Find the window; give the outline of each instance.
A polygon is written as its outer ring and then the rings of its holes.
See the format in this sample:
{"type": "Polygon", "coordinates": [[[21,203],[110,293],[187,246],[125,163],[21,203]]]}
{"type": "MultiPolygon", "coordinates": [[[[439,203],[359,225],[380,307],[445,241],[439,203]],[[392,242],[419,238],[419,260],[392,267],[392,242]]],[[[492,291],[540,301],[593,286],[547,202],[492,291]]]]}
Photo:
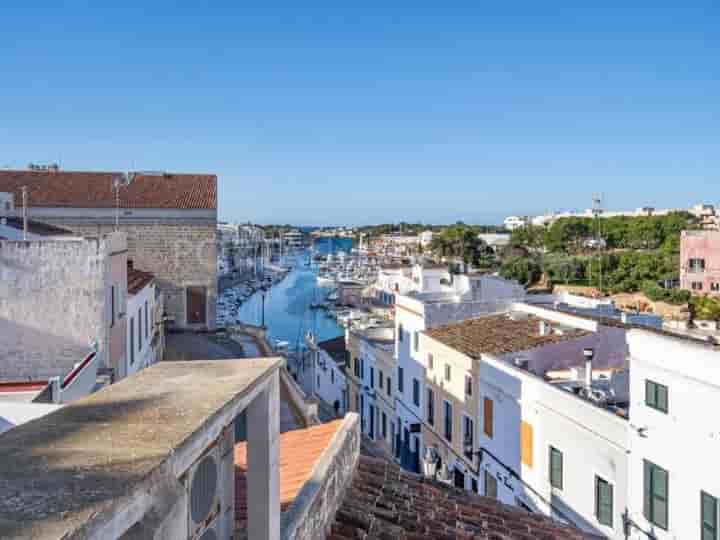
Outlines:
{"type": "Polygon", "coordinates": [[[427,358],[428,365],[428,369],[434,369],[434,359],[433,354],[429,353],[428,353],[427,358]]]}
{"type": "Polygon", "coordinates": [[[374,373],[374,369],[371,365],[370,370],[370,388],[373,389],[374,387],[374,379],[375,381],[374,373]]]}
{"type": "Polygon", "coordinates": [[[445,439],[451,442],[452,440],[452,405],[448,402],[444,400],[444,433],[445,439]]]}
{"type": "Polygon", "coordinates": [[[688,272],[704,272],[705,268],[705,260],[700,258],[689,258],[688,261],[688,272]]]}
{"type": "Polygon", "coordinates": [[[692,282],[691,285],[692,290],[698,291],[702,291],[703,290],[703,286],[702,282],[692,282]]]}
{"type": "Polygon", "coordinates": [[[404,330],[403,332],[403,327],[402,323],[399,323],[398,326],[398,341],[401,342],[403,341],[403,336],[404,330]]]}
{"type": "Polygon", "coordinates": [[[330,372],[331,378],[331,384],[333,384],[333,386],[335,382],[334,369],[331,368],[330,372]]]}
{"type": "Polygon", "coordinates": [[[378,370],[378,377],[379,389],[382,390],[383,388],[384,380],[384,376],[382,370],[378,370]]]}
{"type": "Polygon", "coordinates": [[[704,492],[701,492],[701,540],[718,540],[718,499],[704,492]]]}
{"type": "Polygon", "coordinates": [[[320,382],[320,377],[321,376],[317,375],[317,386],[319,389],[321,385],[320,382]]]}
{"type": "Polygon", "coordinates": [[[404,370],[402,367],[398,367],[398,392],[400,393],[404,393],[404,370]]]}
{"type": "Polygon", "coordinates": [[[418,380],[414,378],[413,381],[413,402],[416,407],[420,407],[420,384],[418,380]]]}
{"type": "Polygon", "coordinates": [[[387,417],[385,412],[382,412],[381,421],[381,429],[382,437],[383,439],[387,439],[387,417]]]}
{"type": "Polygon", "coordinates": [[[465,378],[465,395],[468,396],[472,396],[472,378],[470,375],[466,375],[465,378]]]}
{"type": "Polygon", "coordinates": [[[135,358],[135,330],[134,321],[131,316],[129,325],[130,329],[130,364],[133,365],[135,358]]]}
{"type": "Polygon", "coordinates": [[[712,292],[720,292],[720,283],[718,282],[711,282],[710,287],[712,292]]]}
{"type": "Polygon", "coordinates": [[[391,383],[391,379],[389,375],[387,378],[387,379],[386,389],[388,397],[392,395],[391,387],[392,389],[391,383]]]}
{"type": "Polygon", "coordinates": [[[138,352],[140,352],[142,348],[142,321],[141,316],[142,312],[142,308],[140,308],[139,310],[138,308],[137,323],[138,346],[138,352]]]}
{"type": "Polygon", "coordinates": [[[362,358],[360,358],[360,378],[364,380],[364,376],[365,372],[364,367],[365,366],[364,359],[362,358]]]}
{"type": "Polygon", "coordinates": [[[474,439],[474,423],[472,419],[467,416],[463,416],[463,432],[464,454],[468,459],[473,460],[475,444],[474,439]]]}
{"type": "Polygon", "coordinates": [[[611,527],[613,526],[613,486],[602,478],[596,476],[595,487],[595,515],[599,523],[606,526],[611,527]]]}
{"type": "Polygon", "coordinates": [[[427,392],[427,421],[429,425],[434,426],[434,393],[432,389],[428,387],[427,392]]]}
{"type": "Polygon", "coordinates": [[[646,519],[651,523],[665,530],[668,530],[668,494],[669,490],[668,481],[668,472],[664,469],[644,459],[644,509],[643,513],[646,519]]]}
{"type": "Polygon", "coordinates": [[[563,453],[551,446],[549,448],[549,473],[550,483],[552,487],[559,490],[563,489],[563,453]]]}
{"type": "Polygon", "coordinates": [[[115,324],[116,311],[115,302],[115,286],[111,286],[110,297],[110,327],[113,327],[115,324]]]}
{"type": "Polygon", "coordinates": [[[485,495],[487,497],[497,499],[497,479],[485,469],[484,473],[485,495]]]}
{"type": "Polygon", "coordinates": [[[493,438],[493,401],[488,398],[484,398],[483,405],[483,427],[485,435],[489,438],[493,438]]]}
{"type": "Polygon", "coordinates": [[[418,352],[419,348],[419,334],[418,332],[414,332],[413,334],[414,346],[414,351],[417,352],[418,352]]]}
{"type": "Polygon", "coordinates": [[[445,379],[446,381],[450,381],[451,379],[451,367],[449,364],[445,364],[445,379]]]}
{"type": "Polygon", "coordinates": [[[533,443],[533,428],[531,424],[521,421],[521,462],[528,467],[532,469],[534,460],[533,443]]]}
{"type": "Polygon", "coordinates": [[[356,378],[360,378],[360,359],[356,357],[354,361],[354,374],[356,378]]]}
{"type": "Polygon", "coordinates": [[[149,337],[149,333],[148,314],[148,303],[146,300],[144,304],[145,312],[145,316],[144,320],[145,328],[145,335],[146,341],[149,337]]]}
{"type": "Polygon", "coordinates": [[[668,413],[668,387],[650,380],[646,380],[645,387],[645,402],[647,406],[657,410],[666,414],[668,413]]]}

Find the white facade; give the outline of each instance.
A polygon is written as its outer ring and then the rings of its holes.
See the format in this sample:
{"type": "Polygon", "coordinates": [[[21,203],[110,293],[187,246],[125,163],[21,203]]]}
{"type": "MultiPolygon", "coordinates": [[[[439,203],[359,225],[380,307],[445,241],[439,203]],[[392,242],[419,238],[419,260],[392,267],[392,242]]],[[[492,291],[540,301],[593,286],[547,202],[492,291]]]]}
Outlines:
{"type": "Polygon", "coordinates": [[[658,540],[706,538],[718,538],[720,535],[701,537],[701,491],[715,499],[715,517],[720,516],[720,474],[717,467],[717,461],[720,454],[720,423],[717,412],[720,401],[720,353],[716,347],[640,330],[629,330],[628,337],[632,366],[631,389],[631,435],[632,447],[629,486],[629,516],[632,523],[631,539],[648,538],[643,531],[652,533],[658,540]],[[662,485],[658,485],[653,510],[654,522],[645,515],[645,461],[665,471],[657,473],[656,484],[667,479],[667,511],[663,512],[662,485]],[[649,406],[648,386],[661,385],[666,389],[660,407],[649,406]]]}
{"type": "Polygon", "coordinates": [[[509,216],[504,219],[503,224],[505,228],[511,231],[524,226],[527,224],[527,220],[525,218],[516,216],[509,216]]]}
{"type": "Polygon", "coordinates": [[[157,316],[156,309],[156,285],[154,280],[134,294],[128,293],[126,315],[127,320],[126,357],[126,375],[131,375],[161,360],[153,344],[156,333],[161,325],[161,321],[156,320],[157,316]]]}
{"type": "Polygon", "coordinates": [[[397,420],[400,433],[409,437],[407,442],[403,441],[410,450],[422,456],[422,433],[413,431],[412,425],[422,422],[426,390],[425,383],[426,359],[419,352],[419,334],[424,330],[452,322],[456,322],[484,314],[495,313],[506,309],[516,301],[521,301],[525,296],[525,290],[516,282],[489,275],[474,276],[458,275],[451,276],[447,270],[438,268],[427,269],[417,266],[413,270],[413,280],[417,290],[405,295],[397,295],[396,300],[395,333],[397,368],[395,389],[397,420]]]}
{"type": "Polygon", "coordinates": [[[422,247],[426,247],[430,245],[432,242],[434,232],[430,231],[424,231],[419,234],[419,242],[422,247]]]}
{"type": "MultiPolygon", "coordinates": [[[[479,390],[481,405],[486,398],[492,401],[492,437],[486,435],[482,405],[478,411],[477,424],[480,435],[480,446],[490,451],[497,459],[484,455],[480,476],[483,490],[488,489],[485,485],[486,472],[497,481],[498,499],[508,504],[520,505],[571,523],[589,532],[619,539],[624,538],[622,515],[627,505],[627,490],[629,435],[628,420],[576,396],[502,360],[483,356],[480,372],[479,390]],[[596,487],[597,477],[609,483],[613,490],[611,525],[601,524],[596,514],[596,487]],[[554,488],[550,480],[550,447],[562,454],[562,485],[554,488]],[[522,457],[522,423],[530,434],[530,461],[522,457]],[[520,475],[521,482],[508,472],[507,466],[520,475]]],[[[548,355],[558,354],[551,347],[545,350],[548,355]]],[[[578,363],[582,363],[582,350],[577,352],[578,363]]]]}
{"type": "Polygon", "coordinates": [[[322,343],[316,343],[314,335],[308,334],[305,341],[310,350],[311,362],[311,369],[308,377],[303,378],[310,384],[309,391],[335,410],[342,416],[348,411],[347,396],[347,379],[344,373],[345,361],[341,364],[322,348],[322,343]]]}

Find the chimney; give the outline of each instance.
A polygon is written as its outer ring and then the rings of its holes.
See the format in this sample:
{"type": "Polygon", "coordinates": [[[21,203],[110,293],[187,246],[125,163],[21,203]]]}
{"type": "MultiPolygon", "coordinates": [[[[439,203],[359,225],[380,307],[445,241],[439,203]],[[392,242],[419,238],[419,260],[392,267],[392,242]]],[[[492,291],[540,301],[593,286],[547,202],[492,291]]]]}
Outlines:
{"type": "Polygon", "coordinates": [[[583,353],[585,360],[585,385],[586,389],[590,390],[592,383],[592,369],[594,353],[594,349],[590,348],[584,348],[583,353]]]}
{"type": "Polygon", "coordinates": [[[541,336],[545,336],[549,334],[549,324],[544,320],[540,320],[539,323],[539,335],[541,336]]]}

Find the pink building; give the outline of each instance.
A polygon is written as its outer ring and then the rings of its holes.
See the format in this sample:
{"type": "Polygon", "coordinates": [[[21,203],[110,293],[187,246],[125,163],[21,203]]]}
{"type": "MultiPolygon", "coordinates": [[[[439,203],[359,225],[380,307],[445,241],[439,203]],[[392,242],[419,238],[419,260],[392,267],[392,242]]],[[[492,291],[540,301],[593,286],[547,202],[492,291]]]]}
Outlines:
{"type": "Polygon", "coordinates": [[[707,293],[720,296],[720,231],[697,230],[699,231],[682,231],[681,236],[680,273],[680,285],[682,289],[688,290],[696,294],[703,294],[707,293]]]}

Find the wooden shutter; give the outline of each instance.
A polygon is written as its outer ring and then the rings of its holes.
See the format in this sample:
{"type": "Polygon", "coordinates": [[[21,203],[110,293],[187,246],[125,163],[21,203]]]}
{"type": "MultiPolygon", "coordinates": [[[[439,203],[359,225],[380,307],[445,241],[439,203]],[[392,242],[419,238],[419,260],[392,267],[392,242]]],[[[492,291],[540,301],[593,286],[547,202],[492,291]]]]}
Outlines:
{"type": "Polygon", "coordinates": [[[493,437],[494,428],[493,423],[493,401],[486,397],[483,402],[484,422],[484,432],[489,438],[493,437]]]}
{"type": "Polygon", "coordinates": [[[521,424],[521,462],[531,469],[533,466],[533,430],[532,425],[523,421],[521,424]]]}

